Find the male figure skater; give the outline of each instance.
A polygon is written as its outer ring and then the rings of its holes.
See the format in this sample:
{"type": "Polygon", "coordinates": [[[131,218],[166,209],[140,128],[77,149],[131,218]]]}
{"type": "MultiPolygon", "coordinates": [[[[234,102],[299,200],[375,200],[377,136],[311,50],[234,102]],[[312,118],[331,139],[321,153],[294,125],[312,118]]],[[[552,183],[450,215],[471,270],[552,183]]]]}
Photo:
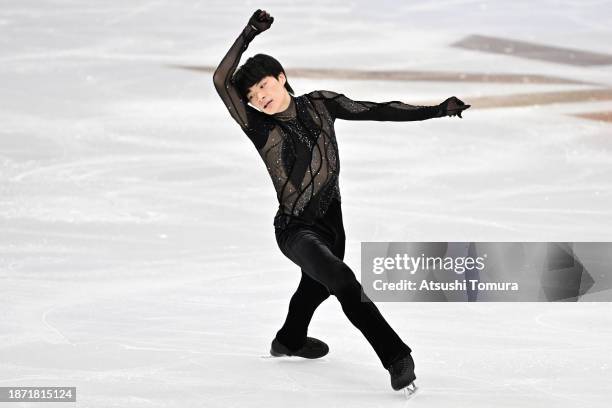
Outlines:
{"type": "Polygon", "coordinates": [[[448,116],[461,116],[461,111],[470,107],[454,96],[435,106],[415,106],[396,101],[380,103],[352,100],[342,94],[326,90],[318,90],[296,97],[279,62],[271,56],[258,54],[250,58],[234,73],[241,56],[255,36],[270,28],[274,19],[266,11],[257,10],[220,63],[213,76],[215,87],[231,115],[254,144],[266,165],[277,193],[279,207],[274,219],[276,240],[282,253],[301,268],[301,280],[291,299],[286,320],[272,341],[270,353],[274,356],[298,356],[306,358],[318,358],[326,355],[329,349],[323,341],[307,336],[308,326],[316,308],[332,294],[338,299],[346,316],[364,335],[390,374],[392,389],[415,389],[414,364],[410,349],[383,318],[378,309],[364,293],[352,270],[344,262],[345,241],[338,179],[340,167],[334,124],[335,120],[413,121],[448,116]]]}

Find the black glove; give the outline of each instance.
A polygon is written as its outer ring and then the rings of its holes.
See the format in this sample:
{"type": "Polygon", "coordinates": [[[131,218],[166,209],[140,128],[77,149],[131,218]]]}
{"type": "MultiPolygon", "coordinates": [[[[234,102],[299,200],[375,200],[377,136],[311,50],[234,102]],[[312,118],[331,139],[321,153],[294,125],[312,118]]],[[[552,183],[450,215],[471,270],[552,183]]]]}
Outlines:
{"type": "Polygon", "coordinates": [[[440,104],[440,108],[441,116],[458,116],[462,118],[461,114],[463,110],[467,109],[472,105],[467,105],[462,101],[454,96],[452,96],[440,104]]]}
{"type": "Polygon", "coordinates": [[[248,24],[252,26],[257,30],[257,34],[269,29],[274,20],[275,19],[268,14],[265,10],[258,9],[254,13],[249,20],[248,24]]]}

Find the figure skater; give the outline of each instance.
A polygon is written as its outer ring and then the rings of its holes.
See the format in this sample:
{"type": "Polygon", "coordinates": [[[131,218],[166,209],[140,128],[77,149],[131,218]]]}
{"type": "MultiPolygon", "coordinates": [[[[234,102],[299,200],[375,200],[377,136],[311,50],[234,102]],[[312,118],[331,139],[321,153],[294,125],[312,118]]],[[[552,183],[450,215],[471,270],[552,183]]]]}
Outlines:
{"type": "Polygon", "coordinates": [[[213,76],[215,88],[232,116],[252,142],[266,165],[276,191],[279,205],[274,221],[276,241],[283,254],[301,268],[301,280],[290,301],[286,320],[272,341],[270,353],[274,356],[296,356],[313,359],[327,355],[329,348],[323,341],[307,336],[307,330],[315,309],[332,294],[336,297],[350,322],[361,331],[390,375],[393,390],[414,390],[415,373],[411,350],[388,324],[377,308],[365,294],[353,271],[344,263],[345,241],[338,179],[340,168],[338,149],[334,128],[334,120],[417,121],[448,116],[461,116],[461,112],[470,107],[454,96],[435,106],[415,106],[396,101],[379,103],[352,100],[343,94],[327,90],[318,90],[296,97],[280,63],[270,55],[258,54],[250,58],[236,71],[237,66],[244,51],[257,35],[269,29],[274,20],[265,10],[257,10],[220,63],[213,76]]]}

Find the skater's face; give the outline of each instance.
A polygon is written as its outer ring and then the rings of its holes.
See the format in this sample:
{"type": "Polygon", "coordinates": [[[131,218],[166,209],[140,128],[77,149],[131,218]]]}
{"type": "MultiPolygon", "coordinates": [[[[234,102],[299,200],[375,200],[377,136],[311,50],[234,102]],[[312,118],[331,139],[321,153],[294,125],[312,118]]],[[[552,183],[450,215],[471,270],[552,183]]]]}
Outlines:
{"type": "Polygon", "coordinates": [[[247,95],[248,102],[253,106],[262,112],[271,115],[275,113],[281,112],[288,108],[290,100],[290,95],[285,87],[286,79],[285,75],[281,72],[277,78],[273,76],[267,76],[263,78],[258,82],[249,88],[247,95]]]}

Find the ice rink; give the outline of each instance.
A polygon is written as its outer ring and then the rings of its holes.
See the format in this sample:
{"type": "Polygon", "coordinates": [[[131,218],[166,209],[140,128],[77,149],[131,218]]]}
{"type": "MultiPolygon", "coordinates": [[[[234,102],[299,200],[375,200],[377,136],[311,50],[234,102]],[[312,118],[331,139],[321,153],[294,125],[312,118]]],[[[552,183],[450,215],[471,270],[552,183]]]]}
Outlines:
{"type": "MultiPolygon", "coordinates": [[[[335,122],[342,166],[340,179],[347,243],[345,260],[359,278],[361,241],[612,241],[612,1],[332,1],[65,1],[1,0],[0,17],[0,386],[77,386],[77,403],[56,403],[53,407],[403,407],[608,407],[612,398],[612,307],[610,303],[377,303],[382,313],[413,350],[420,391],[410,402],[390,388],[389,376],[360,332],[347,319],[333,296],[316,311],[308,334],[328,342],[331,353],[317,361],[267,358],[270,342],[284,320],[289,300],[299,281],[299,269],[277,249],[272,222],[279,202],[258,152],[232,119],[213,88],[212,73],[256,8],[266,9],[275,19],[273,26],[251,43],[242,60],[257,53],[271,54],[282,62],[297,96],[319,88],[333,90],[358,100],[436,104],[453,95],[473,105],[463,116],[416,122],[335,122]]],[[[1,407],[38,405],[0,403],[1,407]]]]}

